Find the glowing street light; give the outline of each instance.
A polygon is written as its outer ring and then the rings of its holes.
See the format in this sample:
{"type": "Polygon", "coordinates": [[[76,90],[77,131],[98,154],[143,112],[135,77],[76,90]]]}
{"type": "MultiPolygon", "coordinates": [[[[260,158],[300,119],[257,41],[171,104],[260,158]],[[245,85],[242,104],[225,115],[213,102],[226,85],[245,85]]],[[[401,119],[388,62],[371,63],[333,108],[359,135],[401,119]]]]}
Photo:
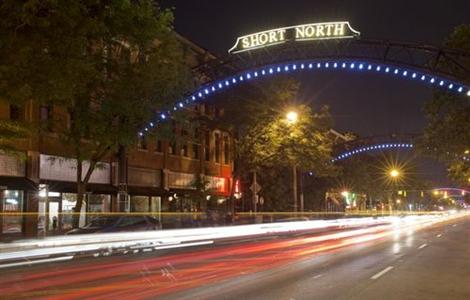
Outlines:
{"type": "Polygon", "coordinates": [[[389,174],[392,178],[398,178],[396,177],[400,176],[400,172],[396,169],[392,169],[389,174]]]}
{"type": "Polygon", "coordinates": [[[294,111],[290,111],[286,114],[286,118],[288,122],[288,123],[293,124],[295,124],[298,120],[298,113],[294,111]]]}
{"type": "Polygon", "coordinates": [[[341,194],[343,197],[348,197],[349,196],[349,192],[347,191],[342,191],[341,194]]]}
{"type": "MultiPolygon", "coordinates": [[[[294,211],[297,212],[297,166],[294,164],[292,168],[293,176],[293,193],[294,211]]],[[[292,110],[286,113],[286,115],[287,123],[292,125],[296,123],[298,120],[298,113],[292,110]]],[[[303,213],[303,200],[302,191],[301,194],[301,210],[303,213]]],[[[290,136],[293,136],[292,132],[290,136]]]]}

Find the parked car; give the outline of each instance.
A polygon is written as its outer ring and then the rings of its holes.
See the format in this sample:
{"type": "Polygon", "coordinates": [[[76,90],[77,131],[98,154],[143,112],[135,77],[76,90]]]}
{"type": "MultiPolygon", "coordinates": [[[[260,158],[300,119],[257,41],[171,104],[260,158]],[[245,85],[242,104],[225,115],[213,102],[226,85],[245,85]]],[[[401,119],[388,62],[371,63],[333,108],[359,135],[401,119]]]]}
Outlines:
{"type": "Polygon", "coordinates": [[[141,231],[156,230],[160,229],[160,222],[156,218],[149,216],[101,216],[92,218],[88,224],[82,227],[68,231],[66,234],[76,234],[99,233],[123,232],[128,231],[141,231]]]}

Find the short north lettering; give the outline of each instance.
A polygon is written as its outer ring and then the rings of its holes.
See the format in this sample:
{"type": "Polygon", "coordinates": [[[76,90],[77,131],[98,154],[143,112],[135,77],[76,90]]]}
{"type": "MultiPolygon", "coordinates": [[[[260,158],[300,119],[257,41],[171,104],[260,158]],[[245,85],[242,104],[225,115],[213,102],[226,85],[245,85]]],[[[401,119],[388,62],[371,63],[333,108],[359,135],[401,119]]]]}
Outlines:
{"type": "Polygon", "coordinates": [[[353,29],[352,29],[348,22],[330,22],[326,23],[316,23],[293,26],[270,30],[243,36],[238,38],[236,43],[229,51],[229,53],[236,53],[274,45],[286,42],[287,41],[303,41],[342,38],[351,38],[360,34],[353,29]]]}
{"type": "Polygon", "coordinates": [[[285,35],[286,29],[279,29],[258,33],[252,34],[241,38],[242,44],[242,49],[252,48],[285,41],[285,35]]]}
{"type": "Polygon", "coordinates": [[[312,39],[320,37],[341,37],[345,35],[345,23],[337,23],[333,24],[314,24],[300,25],[295,27],[295,40],[303,40],[312,39]]]}

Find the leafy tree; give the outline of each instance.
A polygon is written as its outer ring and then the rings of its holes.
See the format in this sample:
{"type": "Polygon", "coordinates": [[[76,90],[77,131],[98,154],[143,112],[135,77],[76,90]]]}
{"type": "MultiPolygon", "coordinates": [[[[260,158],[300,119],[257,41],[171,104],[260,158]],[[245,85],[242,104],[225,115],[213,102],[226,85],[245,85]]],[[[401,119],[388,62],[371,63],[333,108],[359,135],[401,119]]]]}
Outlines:
{"type": "Polygon", "coordinates": [[[25,160],[25,155],[17,151],[17,147],[14,147],[17,143],[30,137],[31,133],[31,129],[28,125],[23,122],[19,121],[4,120],[0,120],[0,153],[4,153],[15,156],[25,160]]]}
{"type": "MultiPolygon", "coordinates": [[[[470,145],[470,103],[467,96],[437,91],[434,94],[433,99],[426,104],[425,111],[428,123],[425,129],[424,136],[419,143],[421,151],[438,159],[447,165],[449,173],[449,177],[457,183],[470,186],[470,159],[464,160],[464,156],[469,157],[470,145]]],[[[455,29],[445,43],[446,47],[465,50],[470,52],[470,25],[461,25],[455,29]]],[[[460,70],[452,69],[448,70],[454,73],[465,81],[470,83],[470,78],[464,78],[469,74],[459,74],[460,70]]],[[[470,58],[463,62],[467,68],[470,68],[470,58]]],[[[449,68],[451,66],[443,66],[449,68]]]]}
{"type": "MultiPolygon", "coordinates": [[[[27,1],[5,0],[0,7],[0,97],[19,103],[32,99],[39,104],[53,105],[64,111],[53,119],[52,128],[77,162],[77,203],[74,212],[80,212],[84,193],[91,176],[100,161],[114,154],[120,148],[125,148],[136,144],[138,130],[152,118],[152,113],[180,94],[189,83],[189,72],[185,65],[183,52],[172,30],[173,14],[168,10],[162,10],[154,1],[148,0],[133,1],[129,0],[102,1],[90,0],[63,0],[27,1]]],[[[78,226],[78,216],[74,221],[74,226],[78,226]]]]}
{"type": "Polygon", "coordinates": [[[331,127],[330,118],[327,108],[323,108],[317,113],[313,113],[310,107],[303,105],[298,105],[296,108],[298,115],[298,119],[295,123],[291,123],[285,118],[285,114],[274,114],[270,116],[265,116],[265,119],[254,125],[240,141],[240,152],[253,167],[274,166],[290,166],[294,165],[301,166],[305,170],[312,170],[319,174],[328,174],[332,169],[330,156],[332,143],[328,136],[328,131],[331,127]]]}
{"type": "Polygon", "coordinates": [[[312,170],[319,176],[330,174],[334,169],[330,164],[331,159],[330,155],[332,143],[328,136],[328,131],[332,125],[331,119],[326,106],[315,112],[308,105],[295,103],[300,84],[294,79],[287,77],[281,77],[270,81],[252,84],[244,90],[235,91],[225,102],[225,123],[232,124],[237,135],[235,176],[243,178],[242,182],[251,182],[248,176],[249,172],[262,170],[258,177],[262,187],[260,194],[265,200],[264,209],[273,210],[283,210],[287,208],[286,197],[289,189],[285,183],[292,180],[292,166],[298,166],[300,171],[312,170]],[[293,108],[298,114],[298,121],[292,124],[286,121],[286,112],[293,108]]]}

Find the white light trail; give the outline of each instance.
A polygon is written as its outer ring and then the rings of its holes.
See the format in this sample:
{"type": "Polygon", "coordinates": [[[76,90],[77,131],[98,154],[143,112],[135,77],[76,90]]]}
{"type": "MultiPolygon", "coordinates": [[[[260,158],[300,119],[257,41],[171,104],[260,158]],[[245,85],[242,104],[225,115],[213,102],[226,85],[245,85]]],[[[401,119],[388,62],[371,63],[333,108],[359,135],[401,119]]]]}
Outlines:
{"type": "Polygon", "coordinates": [[[22,263],[25,259],[39,261],[52,256],[63,256],[67,257],[71,255],[104,253],[137,251],[150,248],[157,250],[206,245],[210,244],[222,239],[236,239],[248,237],[304,231],[314,231],[319,229],[340,228],[345,231],[308,238],[313,240],[324,241],[330,239],[346,238],[362,234],[369,230],[383,230],[392,229],[393,233],[399,235],[402,230],[410,230],[410,226],[417,228],[431,225],[435,223],[464,216],[469,214],[462,213],[458,214],[425,215],[401,217],[357,218],[329,220],[317,220],[260,224],[187,229],[135,232],[106,233],[51,237],[40,240],[26,240],[9,243],[0,244],[0,264],[22,263]],[[358,228],[362,226],[376,226],[368,229],[358,228]]]}

